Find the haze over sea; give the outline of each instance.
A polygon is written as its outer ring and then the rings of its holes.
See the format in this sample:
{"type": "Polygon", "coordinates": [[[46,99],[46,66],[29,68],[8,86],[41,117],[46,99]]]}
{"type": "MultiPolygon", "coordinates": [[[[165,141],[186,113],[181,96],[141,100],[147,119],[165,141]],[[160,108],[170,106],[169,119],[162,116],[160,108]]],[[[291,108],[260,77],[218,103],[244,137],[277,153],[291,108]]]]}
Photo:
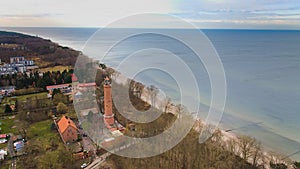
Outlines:
{"type": "MultiPolygon", "coordinates": [[[[220,128],[225,129],[235,129],[231,132],[235,132],[252,136],[258,139],[269,149],[281,152],[286,155],[294,153],[300,150],[300,50],[300,31],[264,30],[202,30],[211,41],[219,54],[225,70],[227,82],[227,98],[225,110],[221,121],[220,128]]],[[[104,61],[107,65],[112,66],[120,60],[128,55],[136,46],[145,47],[168,46],[165,48],[172,49],[177,54],[185,58],[184,60],[192,67],[199,68],[203,71],[194,72],[198,78],[200,85],[201,102],[205,105],[209,105],[210,95],[210,85],[205,70],[201,64],[196,64],[188,58],[190,53],[184,49],[180,48],[170,40],[152,35],[148,35],[140,37],[135,37],[124,43],[112,51],[109,58],[104,61]]],[[[95,28],[3,28],[3,30],[9,30],[16,31],[51,39],[53,41],[66,46],[81,50],[86,41],[97,29],[95,28]]],[[[172,86],[174,80],[164,74],[153,71],[148,71],[136,78],[146,83],[154,84],[162,88],[170,85],[174,91],[168,91],[170,95],[176,95],[176,86],[172,86]]],[[[197,30],[177,30],[193,39],[191,32],[197,30]]],[[[115,38],[113,33],[106,36],[107,46],[111,40],[115,38]]],[[[300,160],[300,153],[290,157],[295,160],[300,160]]],[[[112,30],[117,35],[122,30],[112,30]]],[[[152,57],[148,55],[146,57],[152,57]]]]}

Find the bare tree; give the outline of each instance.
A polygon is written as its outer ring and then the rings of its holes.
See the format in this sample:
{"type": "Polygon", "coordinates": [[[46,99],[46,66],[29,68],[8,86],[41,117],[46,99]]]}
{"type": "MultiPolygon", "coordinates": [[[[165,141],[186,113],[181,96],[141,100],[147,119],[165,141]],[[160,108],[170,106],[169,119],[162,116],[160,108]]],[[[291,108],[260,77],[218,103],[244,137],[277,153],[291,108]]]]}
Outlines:
{"type": "Polygon", "coordinates": [[[163,100],[161,107],[161,108],[165,114],[166,113],[167,113],[168,110],[170,105],[171,105],[171,98],[167,97],[163,100]]]}
{"type": "MultiPolygon", "coordinates": [[[[253,166],[257,167],[263,164],[265,159],[264,158],[263,152],[262,150],[261,143],[256,140],[256,139],[249,136],[238,136],[237,144],[238,146],[238,153],[241,157],[243,159],[246,161],[251,162],[253,166]]],[[[235,147],[230,147],[233,148],[235,147]]]]}

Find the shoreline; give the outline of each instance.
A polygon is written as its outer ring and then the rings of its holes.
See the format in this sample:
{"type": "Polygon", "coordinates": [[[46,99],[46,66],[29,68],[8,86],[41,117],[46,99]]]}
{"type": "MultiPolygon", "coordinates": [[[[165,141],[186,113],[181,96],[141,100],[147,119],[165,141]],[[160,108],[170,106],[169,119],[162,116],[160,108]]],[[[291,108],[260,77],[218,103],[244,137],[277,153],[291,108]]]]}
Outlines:
{"type": "MultiPolygon", "coordinates": [[[[277,161],[286,164],[288,167],[288,169],[293,169],[293,166],[289,164],[284,160],[279,157],[272,155],[272,153],[276,153],[276,155],[281,155],[281,152],[280,152],[269,147],[268,149],[264,144],[263,144],[259,141],[254,137],[248,136],[255,139],[259,144],[261,143],[261,147],[262,149],[261,151],[264,157],[264,160],[259,162],[260,165],[264,165],[265,168],[268,169],[270,168],[269,163],[272,161],[277,161]]],[[[249,135],[244,135],[237,133],[233,131],[227,131],[223,129],[218,126],[216,126],[215,131],[219,130],[221,132],[221,136],[224,143],[224,144],[228,146],[229,142],[232,140],[238,141],[239,136],[247,136],[249,135]]],[[[202,127],[210,124],[208,124],[200,118],[199,117],[195,117],[190,111],[189,113],[195,118],[195,122],[191,130],[194,130],[198,132],[200,137],[201,130],[200,132],[201,128],[202,127]]],[[[144,83],[145,87],[141,93],[141,99],[151,105],[150,92],[151,91],[147,91],[148,87],[144,83]]],[[[162,111],[164,111],[161,106],[165,104],[163,98],[159,98],[158,95],[154,99],[156,100],[156,104],[154,107],[162,111]]],[[[166,113],[170,113],[176,116],[177,116],[175,105],[172,101],[170,103],[171,107],[168,106],[167,111],[169,112],[163,112],[166,113]]],[[[131,79],[129,79],[125,77],[119,72],[118,73],[118,78],[122,76],[123,82],[118,79],[114,78],[114,80],[118,80],[117,84],[118,83],[122,85],[126,85],[126,81],[131,79]]],[[[251,163],[253,161],[250,161],[251,159],[247,162],[251,163]]],[[[236,155],[241,157],[238,153],[236,155]]],[[[286,156],[282,154],[284,158],[286,156]]]]}

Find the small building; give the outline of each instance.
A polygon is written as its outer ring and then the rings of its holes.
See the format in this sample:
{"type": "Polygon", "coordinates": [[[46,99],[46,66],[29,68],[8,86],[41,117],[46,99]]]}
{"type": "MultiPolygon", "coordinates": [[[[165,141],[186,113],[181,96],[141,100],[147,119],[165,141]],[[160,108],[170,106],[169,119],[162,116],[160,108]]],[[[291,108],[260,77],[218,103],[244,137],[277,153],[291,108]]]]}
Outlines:
{"type": "Polygon", "coordinates": [[[24,148],[25,144],[23,140],[15,142],[13,144],[16,151],[18,152],[22,150],[24,148]]]}
{"type": "Polygon", "coordinates": [[[78,138],[78,130],[75,124],[70,118],[66,116],[62,116],[62,117],[57,123],[58,130],[64,143],[71,142],[73,142],[77,140],[78,138]]]}
{"type": "Polygon", "coordinates": [[[6,139],[7,138],[7,134],[0,134],[0,139],[6,139]]]}
{"type": "Polygon", "coordinates": [[[76,94],[75,92],[74,98],[77,99],[81,99],[83,95],[79,90],[76,94]]]}
{"type": "Polygon", "coordinates": [[[15,135],[10,138],[13,142],[23,141],[23,139],[22,135],[15,135]]]}
{"type": "Polygon", "coordinates": [[[14,92],[16,87],[14,86],[3,86],[5,87],[0,87],[0,94],[5,96],[9,96],[10,95],[14,92]]]}
{"type": "Polygon", "coordinates": [[[46,88],[50,94],[52,93],[54,89],[65,90],[63,89],[68,89],[70,85],[71,84],[59,84],[61,85],[56,85],[46,86],[46,88]]]}
{"type": "Polygon", "coordinates": [[[21,61],[25,61],[25,58],[23,56],[20,56],[16,57],[10,57],[10,62],[11,64],[16,63],[20,63],[21,61]]]}
{"type": "Polygon", "coordinates": [[[8,155],[7,151],[6,151],[2,149],[0,151],[0,160],[4,160],[4,158],[7,154],[8,155]]]}
{"type": "Polygon", "coordinates": [[[23,56],[20,56],[16,57],[10,57],[10,63],[13,64],[22,64],[26,66],[33,66],[34,65],[34,61],[32,60],[26,60],[23,56]]]}
{"type": "Polygon", "coordinates": [[[7,142],[7,139],[0,139],[0,144],[3,144],[7,142]]]}
{"type": "Polygon", "coordinates": [[[96,83],[94,82],[90,83],[78,83],[76,86],[76,90],[78,90],[82,92],[93,91],[96,89],[96,83]]]}
{"type": "Polygon", "coordinates": [[[80,88],[92,88],[96,87],[96,83],[94,82],[90,83],[79,83],[77,86],[80,88]]]}

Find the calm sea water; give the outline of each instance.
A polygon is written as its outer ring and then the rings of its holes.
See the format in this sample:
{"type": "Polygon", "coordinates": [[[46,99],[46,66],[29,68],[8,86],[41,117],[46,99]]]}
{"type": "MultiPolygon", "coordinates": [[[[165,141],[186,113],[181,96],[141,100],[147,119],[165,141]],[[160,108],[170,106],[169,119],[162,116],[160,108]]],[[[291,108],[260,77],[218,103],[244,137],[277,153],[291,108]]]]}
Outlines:
{"type": "MultiPolygon", "coordinates": [[[[219,54],[225,70],[227,82],[227,101],[220,127],[224,129],[235,129],[234,132],[250,135],[255,137],[263,143],[267,148],[281,152],[287,155],[300,150],[300,71],[300,31],[280,31],[258,30],[203,30],[207,37],[209,38],[219,54]]],[[[198,81],[201,85],[200,89],[201,93],[201,101],[204,105],[208,105],[210,97],[210,86],[208,77],[203,66],[194,60],[191,53],[186,49],[179,46],[180,45],[170,39],[164,37],[152,35],[146,35],[132,38],[113,49],[105,61],[108,65],[113,66],[133,51],[144,48],[151,47],[163,48],[172,51],[176,54],[181,56],[195,72],[198,81]]],[[[55,42],[74,48],[81,51],[88,38],[98,29],[94,28],[2,28],[5,30],[12,30],[48,38],[55,42]]],[[[137,76],[137,79],[148,84],[154,84],[163,89],[168,89],[166,93],[175,97],[178,89],[176,85],[172,86],[174,80],[165,74],[154,71],[149,71],[137,76]]],[[[118,29],[102,38],[106,41],[101,43],[103,45],[111,45],[110,42],[124,31],[133,31],[118,29]]],[[[192,39],[193,37],[193,30],[176,30],[181,32],[192,39]]],[[[290,157],[296,160],[300,160],[300,155],[297,154],[290,157]]],[[[136,60],[132,65],[138,64],[140,60],[136,60]]],[[[157,55],[164,55],[161,53],[151,53],[157,55]]],[[[196,44],[198,39],[193,39],[196,44]]],[[[172,30],[162,30],[165,31],[174,31],[172,30]]],[[[146,57],[152,57],[148,55],[146,57]]]]}

